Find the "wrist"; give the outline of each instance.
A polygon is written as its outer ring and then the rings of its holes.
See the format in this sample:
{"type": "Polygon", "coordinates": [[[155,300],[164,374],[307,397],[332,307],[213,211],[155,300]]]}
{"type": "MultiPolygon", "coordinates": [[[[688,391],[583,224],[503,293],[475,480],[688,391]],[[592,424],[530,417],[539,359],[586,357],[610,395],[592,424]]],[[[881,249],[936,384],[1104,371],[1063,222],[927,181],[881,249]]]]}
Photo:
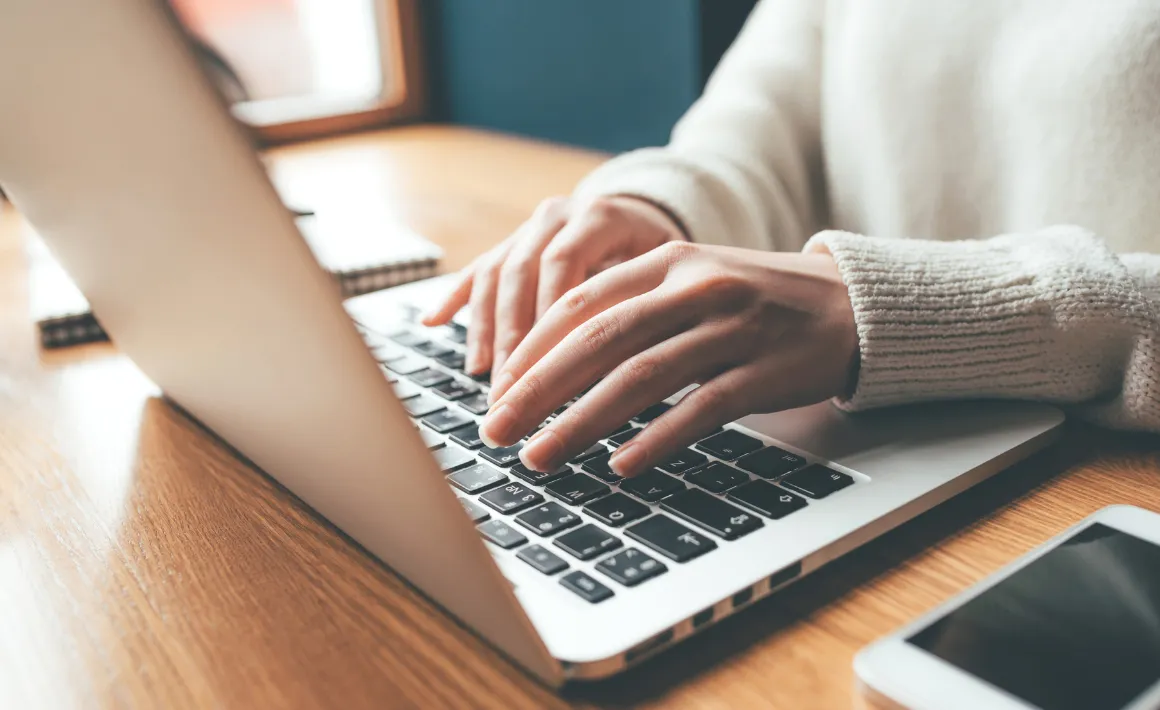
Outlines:
{"type": "Polygon", "coordinates": [[[688,229],[681,218],[671,209],[666,205],[644,196],[627,193],[612,195],[609,199],[626,200],[643,204],[660,213],[670,225],[670,229],[665,230],[665,237],[662,243],[673,241],[693,241],[688,229]]]}

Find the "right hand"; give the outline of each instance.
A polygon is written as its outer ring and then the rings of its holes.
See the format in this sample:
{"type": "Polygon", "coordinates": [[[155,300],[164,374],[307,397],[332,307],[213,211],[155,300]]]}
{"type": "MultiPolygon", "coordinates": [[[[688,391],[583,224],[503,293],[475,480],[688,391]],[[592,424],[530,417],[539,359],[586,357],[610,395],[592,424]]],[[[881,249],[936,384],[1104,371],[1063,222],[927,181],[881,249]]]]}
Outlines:
{"type": "Polygon", "coordinates": [[[445,324],[465,305],[470,305],[466,365],[467,374],[500,373],[505,361],[549,307],[568,291],[611,265],[632,259],[670,241],[686,239],[682,229],[667,212],[645,199],[629,196],[611,196],[583,202],[564,197],[551,198],[541,203],[532,216],[505,241],[476,259],[461,272],[460,280],[446,300],[422,320],[426,326],[445,324]]]}

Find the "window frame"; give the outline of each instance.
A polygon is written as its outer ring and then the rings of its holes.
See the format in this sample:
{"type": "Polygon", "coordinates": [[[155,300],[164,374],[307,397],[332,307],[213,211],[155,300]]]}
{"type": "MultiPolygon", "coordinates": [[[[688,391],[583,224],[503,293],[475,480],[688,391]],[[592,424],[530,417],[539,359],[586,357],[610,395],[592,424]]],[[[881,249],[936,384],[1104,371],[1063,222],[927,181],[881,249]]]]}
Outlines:
{"type": "Polygon", "coordinates": [[[321,112],[316,115],[303,115],[301,110],[290,110],[284,118],[277,117],[276,99],[263,108],[261,102],[237,108],[234,112],[253,133],[260,143],[267,146],[310,139],[419,119],[426,115],[427,103],[419,11],[420,0],[373,0],[376,13],[376,25],[383,90],[374,100],[349,104],[332,113],[321,112]],[[246,114],[259,114],[270,113],[270,120],[254,121],[246,120],[246,114]]]}

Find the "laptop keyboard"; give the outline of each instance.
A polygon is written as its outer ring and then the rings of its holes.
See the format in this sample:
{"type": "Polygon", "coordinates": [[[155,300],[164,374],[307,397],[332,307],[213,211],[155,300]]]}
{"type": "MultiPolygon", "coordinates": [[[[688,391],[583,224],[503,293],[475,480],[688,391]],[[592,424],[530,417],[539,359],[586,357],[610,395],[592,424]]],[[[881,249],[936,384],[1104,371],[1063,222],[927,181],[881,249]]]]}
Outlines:
{"type": "MultiPolygon", "coordinates": [[[[781,519],[855,483],[851,476],[815,463],[731,426],[722,428],[653,468],[629,480],[616,475],[608,465],[611,453],[672,406],[664,402],[650,406],[564,466],[547,473],[530,470],[518,461],[523,442],[510,447],[489,448],[478,437],[478,420],[487,410],[488,376],[469,377],[463,372],[466,329],[458,323],[431,329],[409,325],[384,335],[359,326],[373,353],[483,539],[500,550],[504,550],[590,603],[599,603],[666,573],[670,564],[695,564],[696,559],[763,527],[766,522],[781,519]]],[[[553,417],[563,414],[570,402],[555,410],[553,417]]]]}

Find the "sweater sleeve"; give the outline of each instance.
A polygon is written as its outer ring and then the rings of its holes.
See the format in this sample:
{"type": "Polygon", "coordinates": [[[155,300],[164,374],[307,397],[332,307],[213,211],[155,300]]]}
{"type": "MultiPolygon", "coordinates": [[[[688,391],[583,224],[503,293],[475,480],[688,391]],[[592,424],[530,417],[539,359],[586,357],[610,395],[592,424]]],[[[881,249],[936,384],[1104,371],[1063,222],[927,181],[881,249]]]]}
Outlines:
{"type": "Polygon", "coordinates": [[[1059,226],[1021,235],[1006,235],[975,242],[939,242],[877,238],[839,232],[820,232],[805,246],[807,251],[829,250],[851,294],[861,351],[857,385],[851,397],[838,404],[853,410],[925,400],[965,398],[1015,398],[1056,403],[1097,424],[1116,428],[1160,432],[1160,255],[1115,255],[1097,237],[1077,227],[1059,226]]]}
{"type": "Polygon", "coordinates": [[[754,10],[741,33],[721,61],[701,97],[677,123],[667,147],[641,149],[612,159],[585,179],[574,193],[581,198],[618,194],[636,195],[654,201],[678,217],[694,242],[770,250],[798,250],[819,227],[823,211],[820,127],[820,85],[822,0],[762,0],[754,10]]]}

